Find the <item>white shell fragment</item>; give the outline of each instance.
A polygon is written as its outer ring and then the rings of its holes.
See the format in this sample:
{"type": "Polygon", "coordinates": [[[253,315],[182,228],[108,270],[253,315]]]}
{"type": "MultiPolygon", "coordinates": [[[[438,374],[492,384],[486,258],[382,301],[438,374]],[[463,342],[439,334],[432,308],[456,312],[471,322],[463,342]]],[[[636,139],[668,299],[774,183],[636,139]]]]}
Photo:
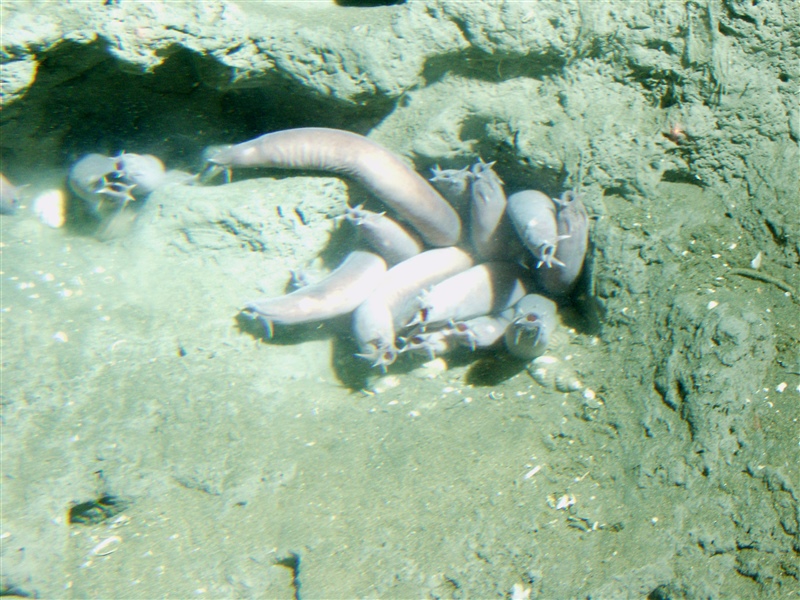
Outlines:
{"type": "Polygon", "coordinates": [[[518,583],[512,587],[510,595],[510,600],[529,600],[530,598],[531,588],[525,588],[522,584],[518,583]]]}
{"type": "Polygon", "coordinates": [[[595,409],[601,408],[605,404],[601,399],[597,397],[596,393],[590,388],[585,388],[582,393],[584,399],[584,403],[588,408],[595,409]]]}
{"type": "Polygon", "coordinates": [[[523,477],[523,479],[527,480],[529,479],[538,473],[541,469],[541,465],[537,465],[528,471],[523,477]]]}
{"type": "Polygon", "coordinates": [[[557,502],[556,506],[556,510],[564,510],[574,505],[576,501],[575,497],[571,494],[565,494],[560,497],[557,502]]]}
{"type": "Polygon", "coordinates": [[[66,220],[66,199],[62,190],[52,189],[44,192],[40,194],[33,200],[32,205],[33,212],[42,223],[52,228],[59,228],[63,226],[66,220]]]}
{"type": "Polygon", "coordinates": [[[750,267],[755,270],[759,269],[762,263],[762,253],[760,250],[755,257],[754,257],[750,263],[750,267]]]}
{"type": "Polygon", "coordinates": [[[121,537],[114,535],[116,536],[110,536],[99,543],[91,550],[90,554],[97,556],[106,556],[116,551],[122,541],[121,537]]]}
{"type": "Polygon", "coordinates": [[[566,493],[557,498],[552,494],[547,497],[547,503],[553,510],[565,510],[576,504],[576,497],[572,494],[566,493]]]}

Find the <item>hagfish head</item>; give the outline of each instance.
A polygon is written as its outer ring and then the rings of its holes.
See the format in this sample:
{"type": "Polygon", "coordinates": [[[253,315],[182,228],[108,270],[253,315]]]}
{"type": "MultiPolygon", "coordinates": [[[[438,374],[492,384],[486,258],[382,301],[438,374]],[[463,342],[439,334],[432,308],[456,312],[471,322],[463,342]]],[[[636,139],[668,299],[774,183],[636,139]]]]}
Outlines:
{"type": "Polygon", "coordinates": [[[535,313],[528,313],[514,320],[511,324],[511,336],[515,345],[517,345],[522,341],[523,337],[527,338],[527,341],[533,344],[538,344],[543,336],[544,321],[535,313]]]}
{"type": "Polygon", "coordinates": [[[451,332],[450,330],[438,330],[429,332],[419,332],[402,339],[405,346],[399,351],[405,353],[405,352],[422,353],[427,354],[432,360],[438,355],[446,353],[449,349],[449,345],[447,339],[451,332]]]}
{"type": "Polygon", "coordinates": [[[557,209],[558,242],[553,261],[554,268],[546,270],[537,271],[536,276],[543,289],[553,296],[564,296],[571,293],[577,282],[581,273],[588,248],[589,229],[590,221],[585,206],[575,192],[567,191],[556,201],[557,209]]]}
{"type": "Polygon", "coordinates": [[[491,347],[502,338],[510,323],[510,311],[505,311],[498,315],[487,315],[453,323],[452,328],[452,335],[457,341],[473,350],[491,347]]]}
{"type": "Polygon", "coordinates": [[[496,163],[496,161],[489,163],[484,162],[481,158],[479,162],[472,166],[471,171],[472,177],[477,181],[483,181],[489,185],[502,187],[505,184],[493,169],[493,167],[496,163]]]}
{"type": "Polygon", "coordinates": [[[528,246],[533,255],[537,260],[536,268],[538,269],[544,265],[548,268],[552,268],[554,264],[563,266],[563,264],[556,256],[558,236],[553,240],[551,241],[542,241],[538,246],[532,247],[528,246]]]}
{"type": "Polygon", "coordinates": [[[437,164],[432,170],[433,177],[429,178],[431,182],[438,191],[448,200],[456,205],[460,205],[464,203],[468,196],[470,183],[474,177],[468,166],[462,169],[440,169],[437,164]]]}
{"type": "Polygon", "coordinates": [[[372,213],[363,209],[363,204],[355,207],[346,206],[344,215],[340,217],[345,219],[356,227],[366,222],[369,217],[372,213]]]}
{"type": "Polygon", "coordinates": [[[511,354],[519,358],[530,360],[543,354],[546,349],[556,325],[556,306],[554,302],[542,296],[532,294],[524,297],[515,307],[513,319],[505,333],[504,339],[506,347],[511,354]]]}
{"type": "Polygon", "coordinates": [[[69,186],[76,195],[88,203],[95,211],[103,199],[103,194],[107,191],[113,192],[109,195],[114,198],[121,192],[124,196],[125,190],[115,190],[111,187],[118,171],[117,159],[98,154],[89,154],[80,159],[71,167],[68,177],[69,186]]]}
{"type": "Polygon", "coordinates": [[[257,302],[250,302],[242,309],[240,314],[252,320],[258,320],[264,328],[265,336],[267,339],[271,339],[274,334],[274,323],[272,318],[267,314],[263,314],[259,309],[257,302]]]}
{"type": "Polygon", "coordinates": [[[519,358],[530,360],[544,353],[548,342],[543,322],[536,314],[529,314],[514,320],[506,331],[504,339],[506,347],[510,354],[519,358]]]}
{"type": "Polygon", "coordinates": [[[397,358],[399,352],[394,343],[389,343],[378,340],[374,340],[362,345],[362,352],[356,354],[357,357],[362,358],[372,363],[372,367],[380,367],[384,374],[388,366],[394,363],[397,358]]]}
{"type": "Polygon", "coordinates": [[[202,153],[202,157],[205,164],[205,169],[201,174],[199,179],[202,183],[206,183],[221,173],[225,174],[224,180],[228,184],[231,180],[231,166],[233,161],[230,157],[230,151],[233,145],[215,145],[207,147],[202,153]]]}
{"type": "Polygon", "coordinates": [[[113,211],[119,211],[130,202],[144,198],[165,180],[164,164],[156,156],[123,153],[116,157],[110,157],[98,154],[88,154],[75,163],[70,170],[68,181],[73,192],[87,203],[96,214],[100,215],[109,204],[113,211]]]}
{"type": "Polygon", "coordinates": [[[556,255],[559,238],[559,232],[556,218],[557,206],[551,198],[545,194],[536,190],[525,190],[511,195],[508,199],[507,206],[507,213],[511,222],[525,245],[531,253],[537,260],[537,268],[545,264],[548,268],[558,264],[559,259],[556,255]]]}
{"type": "Polygon", "coordinates": [[[468,347],[473,351],[477,350],[478,333],[470,324],[464,321],[454,323],[453,328],[453,334],[454,336],[460,344],[468,347]]]}

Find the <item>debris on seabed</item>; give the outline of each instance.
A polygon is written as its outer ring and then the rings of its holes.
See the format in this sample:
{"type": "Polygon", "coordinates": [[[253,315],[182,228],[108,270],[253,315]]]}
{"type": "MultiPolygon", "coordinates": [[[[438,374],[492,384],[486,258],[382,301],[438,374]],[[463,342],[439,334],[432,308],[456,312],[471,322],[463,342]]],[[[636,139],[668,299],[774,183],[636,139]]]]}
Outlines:
{"type": "Polygon", "coordinates": [[[400,385],[400,378],[395,375],[387,375],[379,378],[370,384],[368,390],[364,390],[368,393],[380,394],[397,387],[400,385]]]}
{"type": "Polygon", "coordinates": [[[531,478],[532,477],[541,470],[541,465],[537,465],[527,472],[523,477],[526,480],[531,478]]]}
{"type": "Polygon", "coordinates": [[[448,366],[445,360],[441,358],[436,358],[430,361],[429,361],[414,369],[412,373],[415,377],[423,379],[434,379],[448,370],[448,366]]]}
{"type": "Polygon", "coordinates": [[[576,504],[576,499],[574,495],[570,494],[564,494],[557,499],[552,494],[547,497],[547,505],[556,510],[565,510],[576,504]]]}
{"type": "Polygon", "coordinates": [[[40,221],[47,226],[53,228],[59,228],[63,226],[66,220],[66,199],[64,193],[60,190],[54,189],[43,192],[34,199],[32,205],[34,213],[40,221]]]}
{"type": "Polygon", "coordinates": [[[111,554],[117,550],[122,541],[122,537],[116,536],[110,536],[99,543],[91,550],[90,554],[96,556],[106,556],[111,554]]]}
{"type": "Polygon", "coordinates": [[[510,600],[529,600],[531,591],[531,588],[525,588],[523,584],[516,583],[512,588],[510,594],[510,600]]]}

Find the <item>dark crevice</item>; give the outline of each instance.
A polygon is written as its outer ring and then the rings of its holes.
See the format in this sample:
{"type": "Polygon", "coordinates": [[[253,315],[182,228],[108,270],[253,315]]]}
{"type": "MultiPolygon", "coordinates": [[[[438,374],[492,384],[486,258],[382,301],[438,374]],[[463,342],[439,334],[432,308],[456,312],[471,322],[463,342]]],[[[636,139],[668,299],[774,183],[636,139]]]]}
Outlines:
{"type": "Polygon", "coordinates": [[[290,570],[292,574],[292,585],[294,592],[294,600],[301,600],[300,592],[301,584],[299,579],[300,571],[300,557],[298,553],[290,552],[288,555],[275,561],[276,565],[284,567],[290,570]]]}
{"type": "MultiPolygon", "coordinates": [[[[730,0],[726,0],[723,4],[726,13],[729,18],[742,20],[755,26],[759,23],[752,17],[737,10],[733,5],[734,3],[730,0]]],[[[725,33],[719,26],[718,27],[721,33],[725,33]]]]}
{"type": "Polygon", "coordinates": [[[767,218],[764,222],[773,239],[774,243],[779,246],[785,246],[787,242],[787,237],[771,220],[767,218]]]}
{"type": "Polygon", "coordinates": [[[427,85],[442,80],[447,74],[494,83],[520,77],[539,79],[561,72],[566,62],[561,56],[532,54],[525,56],[502,54],[489,54],[472,48],[467,51],[437,56],[428,60],[423,69],[422,75],[427,85]]]}
{"type": "Polygon", "coordinates": [[[149,73],[133,72],[130,65],[116,58],[104,40],[87,44],[63,42],[40,57],[35,81],[22,97],[4,106],[0,119],[0,153],[4,174],[21,179],[35,164],[37,169],[65,169],[81,156],[91,152],[112,155],[122,151],[157,155],[171,168],[193,170],[201,166],[203,149],[209,145],[243,141],[271,131],[312,125],[345,129],[365,134],[393,110],[396,101],[385,97],[371,97],[360,103],[350,103],[317,94],[279,73],[264,73],[258,87],[231,89],[232,70],[213,58],[176,46],[163,50],[164,62],[149,73]]]}
{"type": "Polygon", "coordinates": [[[682,183],[694,185],[701,188],[705,187],[700,180],[689,171],[681,169],[682,170],[667,170],[662,174],[661,181],[673,183],[682,183]]]}
{"type": "Polygon", "coordinates": [[[129,506],[129,502],[123,500],[109,494],[107,494],[95,499],[73,505],[68,512],[68,524],[93,525],[105,522],[109,520],[122,512],[129,506]]]}
{"type": "Polygon", "coordinates": [[[663,109],[683,103],[686,99],[683,94],[684,79],[677,73],[670,70],[663,70],[646,67],[628,61],[631,78],[638,83],[657,106],[663,109]]]}

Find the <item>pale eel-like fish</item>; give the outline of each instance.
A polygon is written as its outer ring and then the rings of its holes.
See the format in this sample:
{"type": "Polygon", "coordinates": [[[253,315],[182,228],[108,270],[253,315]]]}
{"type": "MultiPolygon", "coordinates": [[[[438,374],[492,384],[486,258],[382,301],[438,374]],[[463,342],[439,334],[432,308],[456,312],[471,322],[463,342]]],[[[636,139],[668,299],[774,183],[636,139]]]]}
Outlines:
{"type": "Polygon", "coordinates": [[[270,133],[245,142],[221,149],[209,158],[209,162],[227,169],[238,167],[261,167],[328,171],[350,177],[362,184],[418,231],[425,241],[433,246],[452,246],[460,239],[461,224],[457,213],[428,182],[395,154],[364,136],[341,130],[325,128],[298,128],[270,133]]]}

